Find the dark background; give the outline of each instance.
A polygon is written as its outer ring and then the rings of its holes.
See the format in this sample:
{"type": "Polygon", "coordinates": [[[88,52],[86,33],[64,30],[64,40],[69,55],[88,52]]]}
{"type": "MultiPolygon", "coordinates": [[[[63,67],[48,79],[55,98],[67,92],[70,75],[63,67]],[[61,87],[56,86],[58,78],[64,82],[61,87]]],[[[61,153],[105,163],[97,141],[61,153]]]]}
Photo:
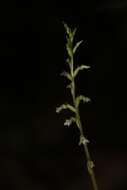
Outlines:
{"type": "Polygon", "coordinates": [[[37,1],[8,1],[2,2],[0,6],[0,189],[17,190],[27,190],[31,189],[42,190],[58,189],[63,190],[92,189],[85,165],[85,156],[81,147],[77,146],[79,134],[75,127],[67,128],[63,126],[67,113],[55,114],[55,107],[69,100],[69,93],[65,93],[65,85],[68,83],[59,75],[63,70],[67,68],[65,64],[66,55],[65,42],[65,32],[61,21],[67,22],[70,27],[78,29],[75,41],[83,40],[87,43],[82,44],[75,58],[75,64],[84,64],[92,66],[90,70],[81,72],[76,82],[79,92],[88,96],[93,100],[90,104],[80,106],[82,122],[87,128],[83,130],[90,141],[89,147],[92,157],[96,164],[95,170],[100,189],[107,190],[122,190],[127,189],[126,180],[127,176],[126,172],[127,168],[126,164],[127,158],[126,146],[127,146],[126,130],[127,118],[126,82],[127,78],[126,69],[127,55],[126,57],[127,43],[127,4],[125,0],[121,1],[101,1],[72,1],[56,1],[41,3],[37,1]]]}

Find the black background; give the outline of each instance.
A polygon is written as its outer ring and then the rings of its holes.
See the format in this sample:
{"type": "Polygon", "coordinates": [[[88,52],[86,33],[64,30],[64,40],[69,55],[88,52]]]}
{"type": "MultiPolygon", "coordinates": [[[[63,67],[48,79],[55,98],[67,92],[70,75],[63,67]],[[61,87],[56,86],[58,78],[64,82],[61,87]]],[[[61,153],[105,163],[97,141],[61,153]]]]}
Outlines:
{"type": "Polygon", "coordinates": [[[65,31],[61,21],[67,22],[69,26],[73,28],[78,27],[76,41],[83,39],[87,43],[82,44],[75,58],[75,64],[84,64],[92,66],[89,71],[83,71],[77,79],[77,91],[88,96],[93,100],[90,104],[80,106],[82,120],[85,134],[90,141],[89,148],[96,165],[95,169],[100,189],[127,189],[126,180],[127,176],[126,171],[126,162],[127,156],[126,151],[127,141],[126,134],[127,114],[126,107],[127,103],[126,96],[126,82],[127,78],[126,69],[127,55],[126,57],[127,43],[127,5],[126,1],[110,1],[78,1],[72,3],[72,1],[55,1],[42,3],[37,1],[8,1],[2,2],[0,6],[0,111],[0,189],[24,190],[33,189],[39,190],[58,189],[64,190],[91,189],[90,182],[84,162],[85,156],[82,149],[77,145],[79,134],[75,127],[67,128],[62,125],[68,113],[55,114],[55,107],[69,100],[69,93],[64,90],[67,83],[60,75],[63,70],[67,68],[65,62],[66,57],[65,40],[65,31]]]}

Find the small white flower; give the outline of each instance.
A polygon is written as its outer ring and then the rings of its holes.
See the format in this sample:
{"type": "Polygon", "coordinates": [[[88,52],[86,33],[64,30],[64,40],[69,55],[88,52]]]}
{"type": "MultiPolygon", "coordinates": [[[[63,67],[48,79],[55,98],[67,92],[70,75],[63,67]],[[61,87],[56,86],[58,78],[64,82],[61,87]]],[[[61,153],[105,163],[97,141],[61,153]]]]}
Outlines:
{"type": "Polygon", "coordinates": [[[80,138],[79,145],[84,144],[84,145],[90,142],[89,141],[89,140],[84,137],[85,136],[80,136],[80,138]]]}
{"type": "Polygon", "coordinates": [[[64,122],[64,126],[70,126],[72,122],[71,120],[67,120],[64,122]]]}

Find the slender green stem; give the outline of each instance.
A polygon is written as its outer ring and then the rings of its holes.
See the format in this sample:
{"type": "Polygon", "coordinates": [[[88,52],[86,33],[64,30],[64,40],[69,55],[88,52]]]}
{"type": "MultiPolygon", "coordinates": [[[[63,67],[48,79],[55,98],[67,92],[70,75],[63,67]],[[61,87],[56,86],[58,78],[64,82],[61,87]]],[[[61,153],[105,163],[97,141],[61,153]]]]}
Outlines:
{"type": "MultiPolygon", "coordinates": [[[[98,185],[97,184],[95,175],[93,167],[94,167],[94,163],[91,158],[88,148],[87,143],[84,143],[83,146],[86,157],[87,163],[87,168],[89,175],[90,175],[93,187],[94,190],[98,190],[98,185]]],[[[80,133],[82,137],[83,135],[83,131],[81,121],[80,122],[80,133]]]]}
{"type": "Polygon", "coordinates": [[[81,95],[80,96],[76,96],[75,78],[79,71],[85,69],[89,68],[89,66],[83,65],[80,66],[75,69],[74,68],[74,55],[77,49],[82,42],[83,41],[78,42],[73,48],[73,43],[74,37],[76,30],[72,31],[71,30],[67,25],[68,24],[64,24],[66,30],[67,36],[67,42],[66,47],[69,57],[67,60],[68,65],[69,63],[70,73],[66,72],[65,71],[62,75],[67,77],[71,82],[71,84],[69,84],[69,89],[70,87],[72,97],[73,105],[67,104],[63,104],[58,108],[56,110],[57,113],[64,109],[68,109],[72,111],[75,116],[70,118],[69,120],[66,120],[65,124],[63,124],[68,126],[72,124],[72,122],[76,122],[76,124],[80,132],[80,145],[83,144],[84,152],[86,157],[86,161],[87,169],[91,179],[93,190],[98,190],[98,186],[96,180],[94,172],[94,163],[91,158],[90,155],[87,144],[88,140],[84,137],[82,124],[81,122],[79,110],[79,104],[82,99],[84,102],[88,102],[89,100],[89,98],[81,95]]]}
{"type": "MultiPolygon", "coordinates": [[[[88,151],[87,143],[83,143],[84,151],[86,156],[87,162],[87,169],[91,179],[93,187],[94,190],[98,190],[98,186],[96,180],[94,171],[93,166],[94,168],[94,164],[90,156],[89,149],[88,151]]],[[[73,63],[74,65],[73,57],[72,55],[71,66],[72,66],[71,69],[71,74],[73,79],[72,80],[72,90],[71,94],[72,92],[73,103],[76,110],[76,118],[78,119],[79,123],[80,136],[84,137],[82,125],[80,117],[79,110],[76,106],[75,101],[75,95],[76,97],[75,92],[75,81],[73,76],[74,74],[74,70],[73,63]]]]}
{"type": "Polygon", "coordinates": [[[71,65],[71,69],[72,83],[72,93],[71,91],[73,100],[74,107],[75,105],[75,83],[73,75],[74,77],[74,64],[73,57],[72,55],[71,65]]]}

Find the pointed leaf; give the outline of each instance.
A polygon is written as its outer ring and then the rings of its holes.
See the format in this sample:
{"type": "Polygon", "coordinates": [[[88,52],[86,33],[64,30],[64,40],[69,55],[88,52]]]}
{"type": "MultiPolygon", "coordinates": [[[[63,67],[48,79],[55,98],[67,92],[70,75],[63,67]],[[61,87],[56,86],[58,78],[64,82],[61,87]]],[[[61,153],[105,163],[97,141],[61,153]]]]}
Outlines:
{"type": "Polygon", "coordinates": [[[80,95],[76,97],[75,102],[76,107],[78,107],[80,103],[81,100],[85,103],[90,101],[90,98],[86,97],[82,95],[80,95]]]}
{"type": "Polygon", "coordinates": [[[65,22],[63,22],[64,27],[68,35],[70,35],[71,30],[65,22]]]}
{"type": "Polygon", "coordinates": [[[80,65],[82,66],[78,66],[75,70],[74,73],[74,77],[76,77],[76,76],[80,70],[87,69],[91,67],[86,65],[80,65]]]}
{"type": "Polygon", "coordinates": [[[75,114],[76,110],[72,105],[68,104],[62,104],[60,107],[56,108],[56,112],[58,113],[62,111],[64,109],[68,109],[73,112],[74,112],[75,114]]]}
{"type": "Polygon", "coordinates": [[[77,49],[83,41],[82,39],[81,41],[77,42],[73,49],[73,50],[74,55],[77,49]]]}
{"type": "Polygon", "coordinates": [[[67,44],[66,48],[69,56],[72,57],[72,50],[67,44]]]}
{"type": "Polygon", "coordinates": [[[70,39],[71,41],[72,42],[73,42],[75,34],[76,34],[77,29],[76,28],[72,31],[70,39]]]}
{"type": "Polygon", "coordinates": [[[77,29],[78,28],[75,28],[72,33],[73,37],[75,36],[77,29]]]}
{"type": "Polygon", "coordinates": [[[65,106],[70,110],[75,113],[76,111],[76,110],[72,105],[68,104],[65,106]]]}

